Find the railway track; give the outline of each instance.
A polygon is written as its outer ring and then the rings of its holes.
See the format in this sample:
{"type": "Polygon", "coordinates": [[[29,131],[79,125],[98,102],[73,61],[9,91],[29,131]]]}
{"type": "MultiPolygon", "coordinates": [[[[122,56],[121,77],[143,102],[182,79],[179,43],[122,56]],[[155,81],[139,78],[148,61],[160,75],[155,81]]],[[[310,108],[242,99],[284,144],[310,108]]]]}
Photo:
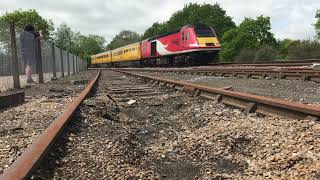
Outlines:
{"type": "Polygon", "coordinates": [[[307,59],[305,60],[297,60],[279,61],[256,61],[252,62],[226,63],[213,63],[208,65],[213,66],[228,67],[237,66],[251,66],[258,67],[273,66],[284,67],[289,66],[287,67],[300,66],[311,66],[315,63],[320,63],[320,60],[318,59],[307,59]]]}
{"type": "Polygon", "coordinates": [[[256,68],[218,68],[202,67],[197,68],[141,68],[126,68],[123,70],[129,71],[152,72],[163,72],[161,73],[169,72],[171,73],[194,74],[221,77],[234,77],[241,78],[262,79],[277,79],[296,80],[311,81],[316,82],[320,82],[320,71],[309,69],[311,68],[304,69],[300,68],[288,69],[256,68]]]}
{"type": "MultiPolygon", "coordinates": [[[[80,176],[86,178],[166,178],[199,178],[214,177],[221,178],[246,176],[251,177],[260,177],[268,172],[263,168],[249,163],[253,161],[261,165],[270,163],[268,158],[275,162],[281,159],[284,167],[283,172],[288,177],[295,174],[297,170],[291,169],[294,158],[304,158],[302,153],[293,157],[289,154],[276,154],[284,152],[297,152],[293,147],[295,137],[313,138],[318,132],[318,125],[315,121],[320,118],[320,107],[316,106],[290,102],[227,90],[229,88],[215,88],[197,85],[191,83],[142,75],[126,71],[104,71],[100,80],[96,95],[84,101],[82,107],[80,104],[88,94],[99,77],[99,73],[75,101],[71,103],[62,115],[44,131],[0,177],[0,179],[20,179],[31,176],[37,178],[70,178],[80,176]],[[58,136],[71,118],[78,107],[78,114],[70,125],[74,132],[62,134],[67,143],[59,142],[58,136]],[[279,144],[280,152],[270,153],[266,144],[273,145],[278,142],[285,141],[286,138],[293,141],[283,143],[283,147],[279,144]],[[66,152],[57,149],[58,154],[45,157],[46,153],[52,151],[51,147],[60,149],[60,145],[65,146],[66,152]],[[277,131],[283,136],[290,127],[291,134],[285,138],[271,135],[277,131]],[[37,166],[43,158],[47,159],[44,164],[39,170],[37,166]],[[244,109],[243,112],[223,105],[244,109]],[[259,161],[255,158],[247,160],[252,155],[260,157],[259,161]],[[307,129],[311,132],[307,135],[301,136],[307,129]],[[268,115],[261,117],[254,114],[268,115]],[[57,145],[52,145],[57,138],[57,145]],[[291,120],[277,116],[292,118],[291,120]],[[310,128],[300,128],[306,126],[310,128]],[[221,142],[215,144],[211,142],[221,142]]],[[[319,142],[315,140],[301,149],[318,146],[319,142]]],[[[312,167],[317,162],[300,160],[302,164],[306,163],[312,167]]],[[[317,177],[312,168],[309,172],[312,177],[317,177]]],[[[279,174],[271,173],[269,177],[279,177],[279,174]]],[[[276,170],[277,166],[270,164],[271,170],[276,170]]],[[[305,143],[303,139],[294,143],[305,143]]]]}

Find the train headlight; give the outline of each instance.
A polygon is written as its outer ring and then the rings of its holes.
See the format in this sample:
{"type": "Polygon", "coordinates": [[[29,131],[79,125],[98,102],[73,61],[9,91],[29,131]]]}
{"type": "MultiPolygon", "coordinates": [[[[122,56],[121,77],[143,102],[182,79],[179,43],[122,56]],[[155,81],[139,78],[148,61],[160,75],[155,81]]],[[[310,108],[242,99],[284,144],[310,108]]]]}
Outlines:
{"type": "Polygon", "coordinates": [[[189,47],[199,47],[199,44],[197,43],[193,43],[195,44],[189,44],[189,47]]]}

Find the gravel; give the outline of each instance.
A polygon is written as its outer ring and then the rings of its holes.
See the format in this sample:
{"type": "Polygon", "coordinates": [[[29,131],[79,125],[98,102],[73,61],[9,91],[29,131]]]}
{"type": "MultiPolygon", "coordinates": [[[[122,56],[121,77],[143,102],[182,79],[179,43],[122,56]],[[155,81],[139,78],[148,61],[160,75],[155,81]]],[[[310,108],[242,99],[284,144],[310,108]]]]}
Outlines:
{"type": "Polygon", "coordinates": [[[223,77],[219,77],[199,75],[190,75],[174,73],[161,73],[153,72],[155,73],[145,72],[138,72],[145,75],[153,75],[171,79],[188,81],[193,83],[211,86],[214,87],[221,87],[232,86],[233,90],[241,92],[249,93],[281,99],[291,101],[296,101],[304,103],[316,104],[320,104],[320,84],[315,82],[309,81],[293,80],[257,79],[247,79],[239,78],[223,77]]]}
{"type": "Polygon", "coordinates": [[[64,109],[85,86],[85,84],[81,85],[74,85],[70,84],[70,80],[74,80],[91,79],[95,72],[91,71],[83,72],[78,74],[51,82],[50,83],[34,85],[27,89],[25,89],[26,93],[26,102],[21,105],[4,109],[0,111],[0,175],[3,171],[3,170],[13,163],[25,148],[47,127],[62,113],[64,109]]]}
{"type": "Polygon", "coordinates": [[[116,101],[115,94],[108,93],[108,87],[114,86],[107,79],[118,75],[118,80],[113,80],[122,87],[134,84],[142,88],[147,85],[131,77],[105,71],[102,76],[95,96],[85,100],[62,136],[32,178],[39,179],[159,179],[249,179],[283,179],[302,178],[315,179],[320,178],[320,123],[312,121],[292,120],[276,117],[266,117],[255,114],[245,114],[241,110],[230,108],[218,103],[204,99],[190,96],[184,93],[157,88],[153,91],[163,93],[155,96],[142,97],[128,93],[116,101]],[[120,103],[120,99],[127,97],[137,101],[130,105],[125,101],[120,103]]]}

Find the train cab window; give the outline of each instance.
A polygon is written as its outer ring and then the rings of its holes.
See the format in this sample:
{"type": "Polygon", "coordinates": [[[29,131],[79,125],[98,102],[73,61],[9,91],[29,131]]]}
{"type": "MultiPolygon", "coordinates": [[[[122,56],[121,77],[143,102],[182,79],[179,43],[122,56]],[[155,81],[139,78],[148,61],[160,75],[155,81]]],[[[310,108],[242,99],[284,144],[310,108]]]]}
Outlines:
{"type": "Polygon", "coordinates": [[[195,32],[197,36],[198,37],[215,37],[214,33],[213,32],[210,28],[197,28],[196,27],[195,32]]]}
{"type": "Polygon", "coordinates": [[[188,40],[190,39],[190,33],[188,32],[186,32],[186,36],[185,39],[188,40]]]}

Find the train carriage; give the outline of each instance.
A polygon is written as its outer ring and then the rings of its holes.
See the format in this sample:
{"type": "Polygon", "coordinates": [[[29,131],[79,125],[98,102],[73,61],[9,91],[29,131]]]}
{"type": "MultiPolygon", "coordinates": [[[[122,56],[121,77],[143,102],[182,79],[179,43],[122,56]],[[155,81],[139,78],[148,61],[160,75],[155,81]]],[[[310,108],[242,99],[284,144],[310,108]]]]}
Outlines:
{"type": "Polygon", "coordinates": [[[91,56],[91,64],[95,65],[99,65],[104,64],[106,65],[111,63],[112,62],[111,55],[111,51],[109,51],[101,53],[91,56]]]}
{"type": "Polygon", "coordinates": [[[141,58],[141,56],[140,43],[134,43],[132,44],[118,48],[114,50],[112,50],[112,63],[117,66],[121,64],[120,63],[124,64],[128,64],[128,62],[140,60],[141,58]]]}

